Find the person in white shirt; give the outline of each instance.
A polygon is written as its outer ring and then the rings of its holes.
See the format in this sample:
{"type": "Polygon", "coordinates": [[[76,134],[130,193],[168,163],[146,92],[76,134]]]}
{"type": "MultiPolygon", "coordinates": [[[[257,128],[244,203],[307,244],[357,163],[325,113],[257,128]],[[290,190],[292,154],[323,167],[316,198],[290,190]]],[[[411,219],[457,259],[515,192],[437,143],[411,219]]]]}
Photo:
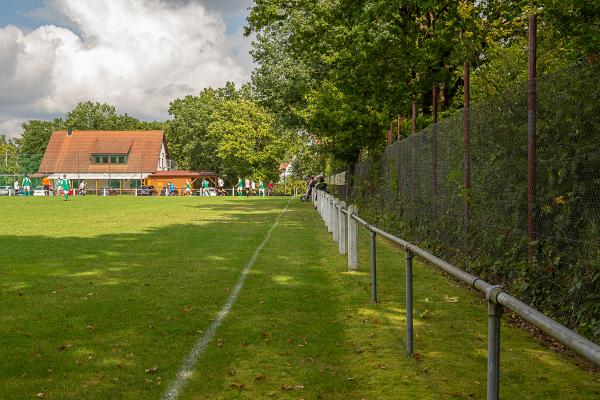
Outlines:
{"type": "Polygon", "coordinates": [[[254,180],[252,178],[251,185],[251,193],[253,197],[256,193],[256,185],[254,180]]]}
{"type": "Polygon", "coordinates": [[[220,177],[219,177],[217,182],[218,190],[217,192],[219,196],[225,195],[225,190],[224,188],[225,184],[222,178],[220,177]]]}
{"type": "Polygon", "coordinates": [[[250,181],[246,176],[244,183],[245,190],[246,192],[246,196],[249,196],[250,194],[250,181]]]}

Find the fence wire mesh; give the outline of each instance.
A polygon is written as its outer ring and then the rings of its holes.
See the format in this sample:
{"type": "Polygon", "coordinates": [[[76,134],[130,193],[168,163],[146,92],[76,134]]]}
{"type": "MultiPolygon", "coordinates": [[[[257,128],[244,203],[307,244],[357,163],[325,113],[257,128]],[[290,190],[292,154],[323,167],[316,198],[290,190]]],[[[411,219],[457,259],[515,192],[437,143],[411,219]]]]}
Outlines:
{"type": "Polygon", "coordinates": [[[537,145],[536,192],[534,208],[535,241],[528,242],[527,194],[528,182],[527,130],[528,117],[527,84],[515,85],[510,91],[470,108],[470,144],[468,148],[470,165],[470,189],[464,186],[464,175],[463,114],[459,113],[389,146],[379,159],[362,161],[353,166],[350,195],[374,221],[434,251],[495,283],[501,284],[538,308],[590,337],[600,339],[600,176],[600,103],[594,91],[600,86],[600,65],[573,66],[537,80],[537,145]],[[534,249],[534,260],[528,260],[528,245],[534,249]]]}

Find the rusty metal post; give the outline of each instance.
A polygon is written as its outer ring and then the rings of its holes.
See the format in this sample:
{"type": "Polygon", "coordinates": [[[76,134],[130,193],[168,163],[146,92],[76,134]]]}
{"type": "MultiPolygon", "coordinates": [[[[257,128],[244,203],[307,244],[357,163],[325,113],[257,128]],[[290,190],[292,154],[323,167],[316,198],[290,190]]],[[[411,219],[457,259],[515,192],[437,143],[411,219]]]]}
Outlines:
{"type": "Polygon", "coordinates": [[[464,90],[463,123],[463,174],[464,196],[463,222],[464,248],[466,258],[468,259],[469,253],[469,239],[468,241],[469,231],[470,213],[469,202],[471,181],[470,170],[470,87],[470,65],[468,61],[464,63],[464,90]]]}
{"type": "Polygon", "coordinates": [[[411,148],[411,169],[410,167],[411,174],[410,178],[411,192],[411,202],[410,206],[414,211],[415,207],[416,175],[415,167],[416,155],[416,146],[414,137],[416,133],[417,129],[417,108],[416,103],[414,100],[412,103],[411,134],[410,140],[411,148]]]}
{"type": "Polygon", "coordinates": [[[401,115],[399,112],[397,115],[397,139],[398,141],[401,140],[401,126],[402,122],[401,115]]]}
{"type": "Polygon", "coordinates": [[[387,136],[387,144],[388,146],[392,144],[393,140],[393,115],[390,111],[390,121],[389,128],[387,136]]]}
{"type": "Polygon", "coordinates": [[[433,87],[432,104],[432,116],[433,120],[432,131],[432,198],[431,202],[432,210],[432,222],[435,223],[437,214],[437,194],[438,166],[437,161],[438,155],[437,142],[438,120],[438,87],[434,85],[433,87]]]}
{"type": "Polygon", "coordinates": [[[536,94],[536,77],[537,73],[536,68],[537,23],[535,14],[529,17],[528,81],[528,258],[530,262],[533,260],[534,252],[531,244],[535,239],[535,230],[534,211],[536,192],[536,94]]]}

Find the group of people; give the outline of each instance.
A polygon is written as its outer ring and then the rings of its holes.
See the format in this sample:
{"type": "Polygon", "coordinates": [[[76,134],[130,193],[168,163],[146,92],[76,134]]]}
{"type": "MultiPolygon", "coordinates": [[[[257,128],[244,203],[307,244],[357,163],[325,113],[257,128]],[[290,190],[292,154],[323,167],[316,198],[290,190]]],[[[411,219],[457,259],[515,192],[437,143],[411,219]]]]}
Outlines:
{"type": "MultiPolygon", "coordinates": [[[[14,182],[13,185],[15,195],[20,194],[22,189],[22,194],[25,196],[29,196],[33,195],[31,188],[31,180],[28,175],[24,175],[26,176],[22,179],[22,186],[17,178],[14,182]]],[[[63,178],[58,178],[55,182],[56,192],[57,190],[57,195],[64,195],[64,200],[67,201],[68,199],[70,188],[70,182],[64,174],[63,178]]],[[[50,195],[51,187],[49,179],[46,176],[43,180],[44,195],[48,196],[50,195]]]]}
{"type": "Polygon", "coordinates": [[[238,182],[236,185],[236,194],[239,196],[267,196],[271,196],[273,193],[273,188],[274,186],[272,181],[268,182],[266,189],[264,183],[260,178],[257,186],[256,182],[252,179],[247,177],[243,180],[242,180],[241,176],[238,176],[238,182]]]}
{"type": "Polygon", "coordinates": [[[327,185],[323,176],[320,175],[316,177],[310,176],[307,177],[307,190],[305,194],[301,197],[301,201],[310,201],[313,190],[328,192],[327,185]]]}
{"type": "MultiPolygon", "coordinates": [[[[22,188],[24,196],[28,196],[32,195],[31,188],[31,179],[26,174],[22,181],[22,188]]],[[[16,195],[20,193],[21,188],[20,184],[19,179],[15,179],[14,184],[13,182],[14,194],[16,195]]]]}
{"type": "MultiPolygon", "coordinates": [[[[179,191],[172,182],[168,182],[163,189],[165,196],[171,196],[178,195],[179,191]]],[[[210,182],[204,177],[200,185],[200,195],[205,196],[211,196],[210,187],[210,182]]],[[[226,196],[225,184],[222,178],[218,177],[217,181],[216,196],[226,196]]],[[[180,195],[192,195],[192,183],[186,179],[185,187],[180,195]]]]}

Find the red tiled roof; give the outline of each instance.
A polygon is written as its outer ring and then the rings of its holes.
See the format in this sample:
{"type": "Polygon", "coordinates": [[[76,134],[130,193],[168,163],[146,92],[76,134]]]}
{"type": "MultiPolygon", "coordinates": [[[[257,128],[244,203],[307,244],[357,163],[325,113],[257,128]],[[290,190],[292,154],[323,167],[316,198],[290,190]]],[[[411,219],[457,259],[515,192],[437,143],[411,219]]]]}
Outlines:
{"type": "Polygon", "coordinates": [[[78,172],[82,173],[91,172],[121,172],[154,172],[157,168],[161,150],[164,140],[164,131],[73,131],[71,135],[64,131],[57,131],[52,134],[38,173],[42,174],[78,172]],[[128,154],[128,164],[96,165],[91,163],[91,154],[128,154]]]}
{"type": "Polygon", "coordinates": [[[95,146],[92,151],[93,154],[128,154],[131,147],[133,143],[133,138],[129,137],[124,137],[120,138],[116,137],[99,137],[96,141],[95,146]]]}
{"type": "Polygon", "coordinates": [[[286,170],[289,165],[289,163],[280,163],[279,170],[280,171],[286,170]]]}
{"type": "Polygon", "coordinates": [[[214,172],[204,171],[158,171],[149,176],[150,178],[157,177],[215,177],[219,175],[214,172]]]}

